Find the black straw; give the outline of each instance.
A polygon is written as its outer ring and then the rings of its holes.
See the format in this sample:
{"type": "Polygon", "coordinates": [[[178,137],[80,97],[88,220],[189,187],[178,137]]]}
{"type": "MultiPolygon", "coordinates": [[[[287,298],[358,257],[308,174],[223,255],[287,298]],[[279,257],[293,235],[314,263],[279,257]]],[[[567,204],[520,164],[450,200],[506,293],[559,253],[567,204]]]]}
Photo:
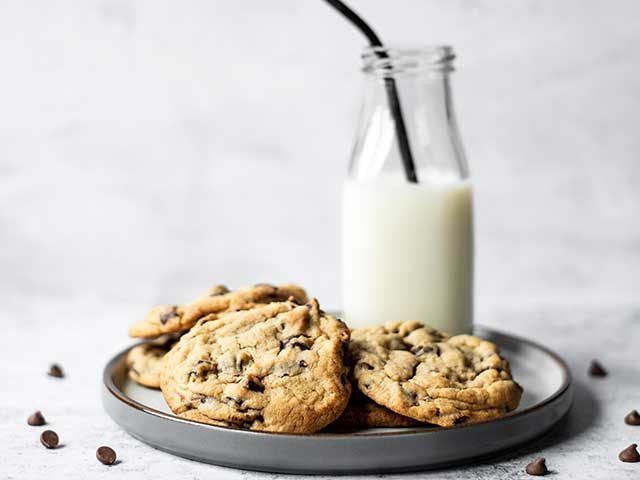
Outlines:
{"type": "MultiPolygon", "coordinates": [[[[398,139],[398,143],[405,173],[408,181],[412,183],[418,183],[417,176],[401,108],[400,102],[394,78],[384,77],[385,87],[398,139]]],[[[383,47],[382,42],[370,26],[352,10],[340,0],[324,0],[339,12],[357,28],[368,40],[372,47],[383,47]]],[[[383,49],[375,53],[381,58],[388,58],[388,54],[383,49]]]]}

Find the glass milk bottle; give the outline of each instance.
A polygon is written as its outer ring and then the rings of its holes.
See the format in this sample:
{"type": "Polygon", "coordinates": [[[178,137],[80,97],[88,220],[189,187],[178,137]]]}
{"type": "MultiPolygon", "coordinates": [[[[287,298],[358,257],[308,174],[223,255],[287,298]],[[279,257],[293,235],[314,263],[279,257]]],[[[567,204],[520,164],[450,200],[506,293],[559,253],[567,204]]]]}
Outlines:
{"type": "Polygon", "coordinates": [[[345,320],[352,327],[383,323],[392,320],[417,320],[452,334],[471,332],[473,309],[473,239],[472,190],[467,166],[453,110],[449,80],[454,56],[450,47],[408,50],[377,47],[364,50],[365,92],[357,136],[343,193],[343,302],[345,320]],[[390,108],[389,82],[394,83],[406,133],[403,137],[410,148],[415,174],[412,181],[400,148],[397,119],[390,108]]]}

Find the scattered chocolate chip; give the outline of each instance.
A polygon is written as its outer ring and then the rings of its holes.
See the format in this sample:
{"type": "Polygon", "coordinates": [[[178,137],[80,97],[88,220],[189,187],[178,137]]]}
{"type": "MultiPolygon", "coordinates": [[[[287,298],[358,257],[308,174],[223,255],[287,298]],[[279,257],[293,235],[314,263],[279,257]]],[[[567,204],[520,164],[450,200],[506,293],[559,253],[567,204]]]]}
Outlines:
{"type": "Polygon", "coordinates": [[[115,463],[117,457],[115,451],[111,448],[107,446],[102,446],[97,449],[96,453],[96,457],[102,464],[107,465],[111,465],[115,463]]]}
{"type": "Polygon", "coordinates": [[[525,470],[527,474],[535,476],[543,476],[549,473],[549,472],[546,466],[546,461],[544,457],[540,457],[535,460],[527,465],[525,470]]]}
{"type": "Polygon", "coordinates": [[[627,425],[638,426],[640,425],[640,415],[637,410],[636,411],[635,409],[630,412],[624,417],[624,421],[627,425]]]}
{"type": "Polygon", "coordinates": [[[618,457],[620,461],[625,462],[635,463],[640,461],[640,454],[637,450],[637,444],[633,443],[619,453],[618,457]]]}
{"type": "Polygon", "coordinates": [[[41,433],[40,439],[41,443],[48,449],[53,449],[57,447],[59,443],[59,438],[55,431],[47,430],[41,433]]]}
{"type": "Polygon", "coordinates": [[[42,414],[41,411],[37,411],[30,415],[27,420],[27,423],[32,426],[41,426],[45,424],[46,423],[45,419],[42,414]]]}
{"type": "Polygon", "coordinates": [[[308,365],[306,361],[304,360],[300,360],[298,364],[300,368],[306,368],[308,365]]]}
{"type": "Polygon", "coordinates": [[[164,325],[172,318],[177,317],[177,306],[173,306],[170,310],[160,315],[159,319],[162,325],[164,325]]]}
{"type": "Polygon", "coordinates": [[[603,377],[607,376],[607,372],[604,368],[597,360],[593,360],[590,365],[589,370],[589,375],[596,377],[603,377]]]}
{"type": "Polygon", "coordinates": [[[54,377],[58,378],[62,378],[64,377],[64,373],[61,367],[57,364],[52,364],[48,372],[48,375],[54,377]]]}

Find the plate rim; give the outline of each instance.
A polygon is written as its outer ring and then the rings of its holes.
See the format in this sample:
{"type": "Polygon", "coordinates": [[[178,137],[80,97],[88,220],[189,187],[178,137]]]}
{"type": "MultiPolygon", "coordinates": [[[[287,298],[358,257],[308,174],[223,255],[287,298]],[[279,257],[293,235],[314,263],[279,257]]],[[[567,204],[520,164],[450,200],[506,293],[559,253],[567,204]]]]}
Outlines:
{"type": "Polygon", "coordinates": [[[474,335],[478,329],[482,338],[482,333],[506,337],[544,352],[558,365],[562,373],[562,381],[560,387],[550,395],[542,400],[522,410],[512,412],[498,418],[468,425],[459,425],[444,429],[436,426],[432,427],[407,428],[401,431],[378,432],[374,431],[348,432],[324,432],[317,434],[255,431],[233,427],[218,426],[179,417],[141,403],[127,396],[114,382],[112,373],[113,369],[132,348],[144,342],[135,343],[117,353],[108,361],[103,370],[103,385],[109,394],[128,406],[144,414],[162,418],[169,421],[188,424],[221,432],[232,432],[246,436],[265,438],[273,436],[295,439],[306,438],[312,438],[317,441],[331,440],[337,438],[343,439],[350,437],[362,438],[371,437],[389,437],[415,435],[439,431],[448,431],[462,429],[470,430],[489,423],[498,423],[512,420],[519,417],[524,417],[547,406],[563,395],[571,387],[572,377],[569,367],[560,355],[535,341],[523,337],[480,325],[474,325],[474,335]]]}

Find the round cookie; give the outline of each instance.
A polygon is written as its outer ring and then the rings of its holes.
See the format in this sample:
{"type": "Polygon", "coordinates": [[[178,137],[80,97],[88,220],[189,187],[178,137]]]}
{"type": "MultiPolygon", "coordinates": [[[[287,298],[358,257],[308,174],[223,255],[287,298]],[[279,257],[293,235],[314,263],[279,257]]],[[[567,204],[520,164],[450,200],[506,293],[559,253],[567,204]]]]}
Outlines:
{"type": "Polygon", "coordinates": [[[300,433],[310,433],[320,430],[340,416],[347,404],[351,390],[345,358],[350,332],[343,322],[322,312],[314,298],[307,306],[288,301],[259,305],[249,310],[226,313],[203,318],[166,354],[161,379],[161,388],[168,405],[178,416],[216,425],[222,424],[262,431],[300,433]]]}
{"type": "Polygon", "coordinates": [[[361,392],[354,391],[348,404],[342,415],[333,423],[328,427],[331,429],[346,429],[407,427],[418,426],[427,426],[427,425],[412,418],[400,415],[374,402],[360,393],[361,392]]]}
{"type": "Polygon", "coordinates": [[[160,379],[162,360],[171,347],[178,339],[168,336],[168,338],[162,337],[157,341],[148,342],[136,346],[130,349],[126,358],[126,363],[128,370],[128,376],[136,382],[144,386],[152,388],[160,388],[160,379]]]}
{"type": "Polygon", "coordinates": [[[245,287],[232,292],[221,284],[210,289],[193,302],[186,305],[160,305],[153,308],[139,321],[132,325],[129,329],[129,336],[136,338],[153,338],[165,334],[188,331],[199,319],[209,314],[250,308],[255,305],[287,300],[291,298],[296,302],[302,304],[306,303],[308,299],[305,291],[296,285],[288,284],[277,286],[266,284],[260,284],[253,286],[245,287]]]}
{"type": "Polygon", "coordinates": [[[523,390],[511,377],[508,362],[501,358],[497,347],[492,343],[470,335],[459,335],[451,337],[416,321],[387,323],[383,326],[367,327],[353,331],[350,349],[354,362],[354,375],[359,389],[369,398],[399,414],[421,421],[447,427],[460,424],[480,422],[501,416],[517,407],[523,390]]]}

